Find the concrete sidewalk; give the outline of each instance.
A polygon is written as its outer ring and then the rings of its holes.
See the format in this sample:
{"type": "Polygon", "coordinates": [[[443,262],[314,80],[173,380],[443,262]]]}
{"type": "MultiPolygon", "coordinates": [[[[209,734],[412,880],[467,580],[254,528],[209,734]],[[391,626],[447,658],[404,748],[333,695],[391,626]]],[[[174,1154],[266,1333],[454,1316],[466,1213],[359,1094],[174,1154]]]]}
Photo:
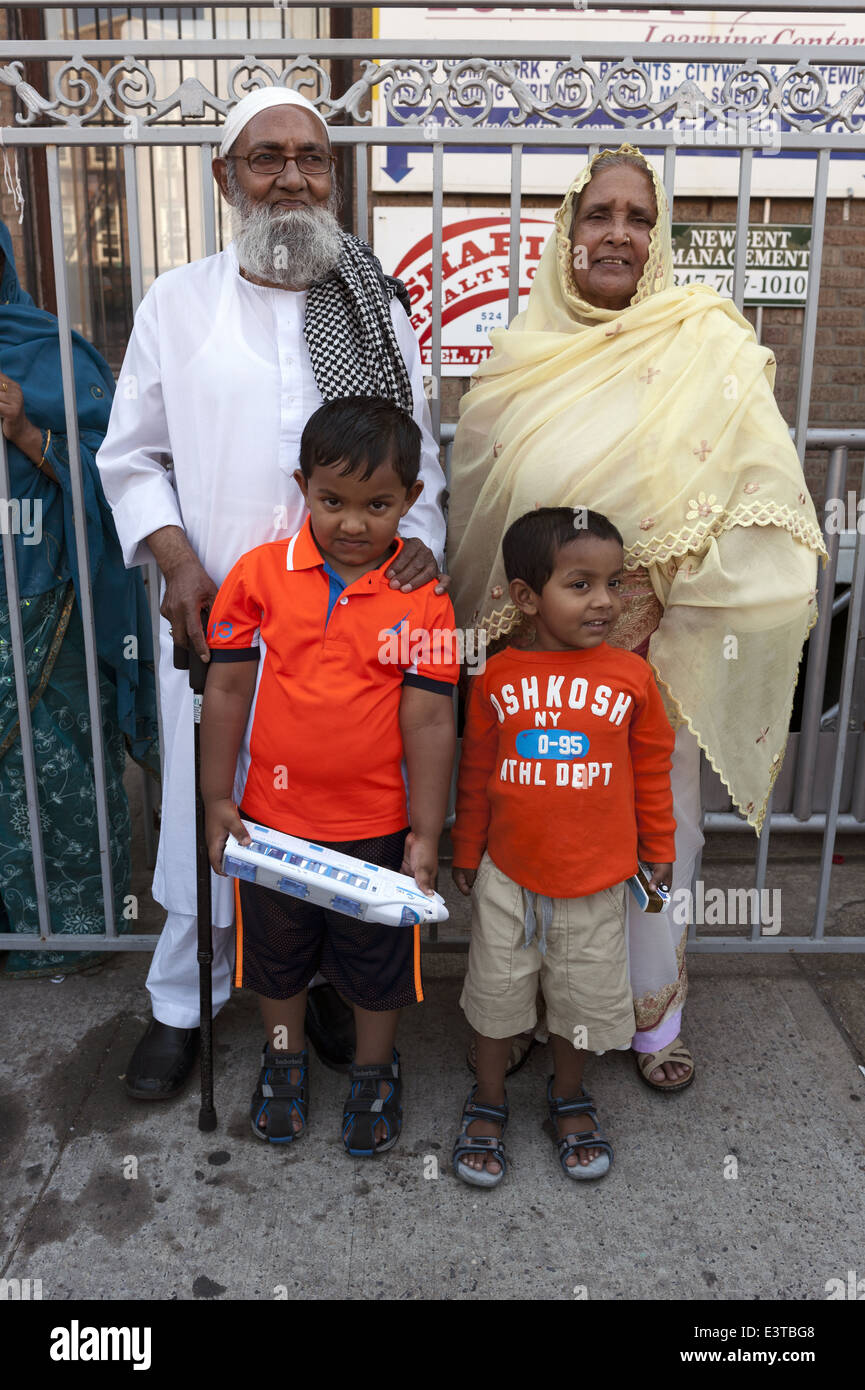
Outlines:
{"type": "MultiPolygon", "coordinates": [[[[864,958],[836,956],[691,956],[686,1033],[699,1067],[696,1084],[678,1098],[655,1095],[639,1081],[629,1053],[591,1059],[587,1081],[617,1154],[611,1176],[597,1184],[570,1183],[559,1169],[543,1102],[549,1049],[539,1047],[510,1085],[509,1176],[493,1193],[469,1189],[450,1173],[449,1156],[469,1078],[463,1060],[468,1031],[457,1004],[465,956],[444,952],[425,956],[426,1003],[404,1019],[399,1045],[405,1072],[405,1120],[401,1142],[390,1154],[372,1162],[347,1158],[339,1136],[346,1080],[311,1060],[311,1127],[301,1143],[285,1150],[258,1143],[250,1132],[248,1106],[257,1071],[262,1029],[252,999],[236,993],[216,1024],[218,1130],[206,1136],[197,1132],[197,1081],[173,1103],[143,1106],[126,1098],[120,1078],[148,1013],[147,956],[111,957],[96,975],[68,977],[63,983],[0,980],[2,1019],[0,1276],[41,1280],[44,1299],[273,1299],[285,1291],[289,1299],[825,1299],[827,1280],[865,1274],[865,1076],[864,958]]],[[[832,899],[848,930],[862,931],[865,859],[860,843],[836,872],[832,899]]],[[[813,850],[799,841],[770,873],[792,904],[813,895],[813,850]]],[[[734,884],[749,880],[729,836],[706,854],[703,874],[734,884]]]]}

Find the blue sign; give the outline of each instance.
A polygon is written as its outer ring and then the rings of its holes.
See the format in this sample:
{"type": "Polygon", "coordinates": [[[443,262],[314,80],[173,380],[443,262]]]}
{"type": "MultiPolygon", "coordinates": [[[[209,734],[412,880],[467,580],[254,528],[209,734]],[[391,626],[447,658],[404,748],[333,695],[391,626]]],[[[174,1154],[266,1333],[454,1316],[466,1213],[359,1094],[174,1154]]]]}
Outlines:
{"type": "Polygon", "coordinates": [[[551,731],[535,728],[519,732],[516,739],[516,753],[523,758],[533,758],[549,760],[572,760],[586,757],[590,746],[588,738],[584,733],[556,729],[551,731]]]}

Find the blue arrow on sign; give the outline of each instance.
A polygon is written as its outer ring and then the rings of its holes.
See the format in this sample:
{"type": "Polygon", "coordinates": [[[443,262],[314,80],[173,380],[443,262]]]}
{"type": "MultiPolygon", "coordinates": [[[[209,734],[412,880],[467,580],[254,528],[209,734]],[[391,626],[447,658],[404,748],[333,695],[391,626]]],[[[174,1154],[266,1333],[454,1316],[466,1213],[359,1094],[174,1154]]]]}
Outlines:
{"type": "Polygon", "coordinates": [[[398,184],[410,171],[408,160],[408,151],[406,147],[393,145],[388,147],[386,158],[383,165],[384,171],[398,184]]]}

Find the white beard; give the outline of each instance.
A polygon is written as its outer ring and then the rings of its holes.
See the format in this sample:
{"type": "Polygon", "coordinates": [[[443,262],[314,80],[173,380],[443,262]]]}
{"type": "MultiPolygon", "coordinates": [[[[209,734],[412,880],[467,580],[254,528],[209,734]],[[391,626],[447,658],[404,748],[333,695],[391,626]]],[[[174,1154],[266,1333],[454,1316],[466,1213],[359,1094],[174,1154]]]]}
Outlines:
{"type": "Polygon", "coordinates": [[[228,177],[229,190],[235,200],[233,205],[236,229],[235,246],[240,267],[252,276],[287,288],[302,289],[326,277],[338,264],[342,249],[342,232],[332,209],[336,202],[333,194],[328,207],[279,208],[253,201],[240,190],[233,168],[229,164],[228,177]]]}

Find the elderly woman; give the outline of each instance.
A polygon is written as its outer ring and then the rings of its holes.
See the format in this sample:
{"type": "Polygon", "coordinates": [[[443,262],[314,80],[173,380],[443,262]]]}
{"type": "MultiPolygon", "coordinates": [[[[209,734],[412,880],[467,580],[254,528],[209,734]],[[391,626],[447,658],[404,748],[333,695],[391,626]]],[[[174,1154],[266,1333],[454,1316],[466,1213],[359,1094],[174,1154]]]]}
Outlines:
{"type": "Polygon", "coordinates": [[[679,1091],[694,1079],[693,1059],[679,1037],[686,987],[684,951],[688,924],[675,890],[688,888],[700,846],[699,749],[703,749],[742,813],[759,832],[772,784],[781,765],[802,643],[816,616],[814,589],[822,538],[795,449],[772,395],[775,361],[734,305],[703,285],[674,286],[669,215],[662,183],[637,149],[627,145],[597,155],[572,184],[557,214],[525,311],[492,337],[493,356],[479,368],[463,405],[454,451],[450,524],[450,565],[458,623],[483,626],[491,643],[515,631],[519,614],[509,602],[499,543],[511,521],[539,505],[586,506],[607,514],[625,536],[628,602],[610,642],[648,656],[677,734],[672,775],[677,831],[673,906],[662,916],[629,911],[629,955],[637,1030],[632,1043],[641,1077],[656,1090],[679,1091]]]}

